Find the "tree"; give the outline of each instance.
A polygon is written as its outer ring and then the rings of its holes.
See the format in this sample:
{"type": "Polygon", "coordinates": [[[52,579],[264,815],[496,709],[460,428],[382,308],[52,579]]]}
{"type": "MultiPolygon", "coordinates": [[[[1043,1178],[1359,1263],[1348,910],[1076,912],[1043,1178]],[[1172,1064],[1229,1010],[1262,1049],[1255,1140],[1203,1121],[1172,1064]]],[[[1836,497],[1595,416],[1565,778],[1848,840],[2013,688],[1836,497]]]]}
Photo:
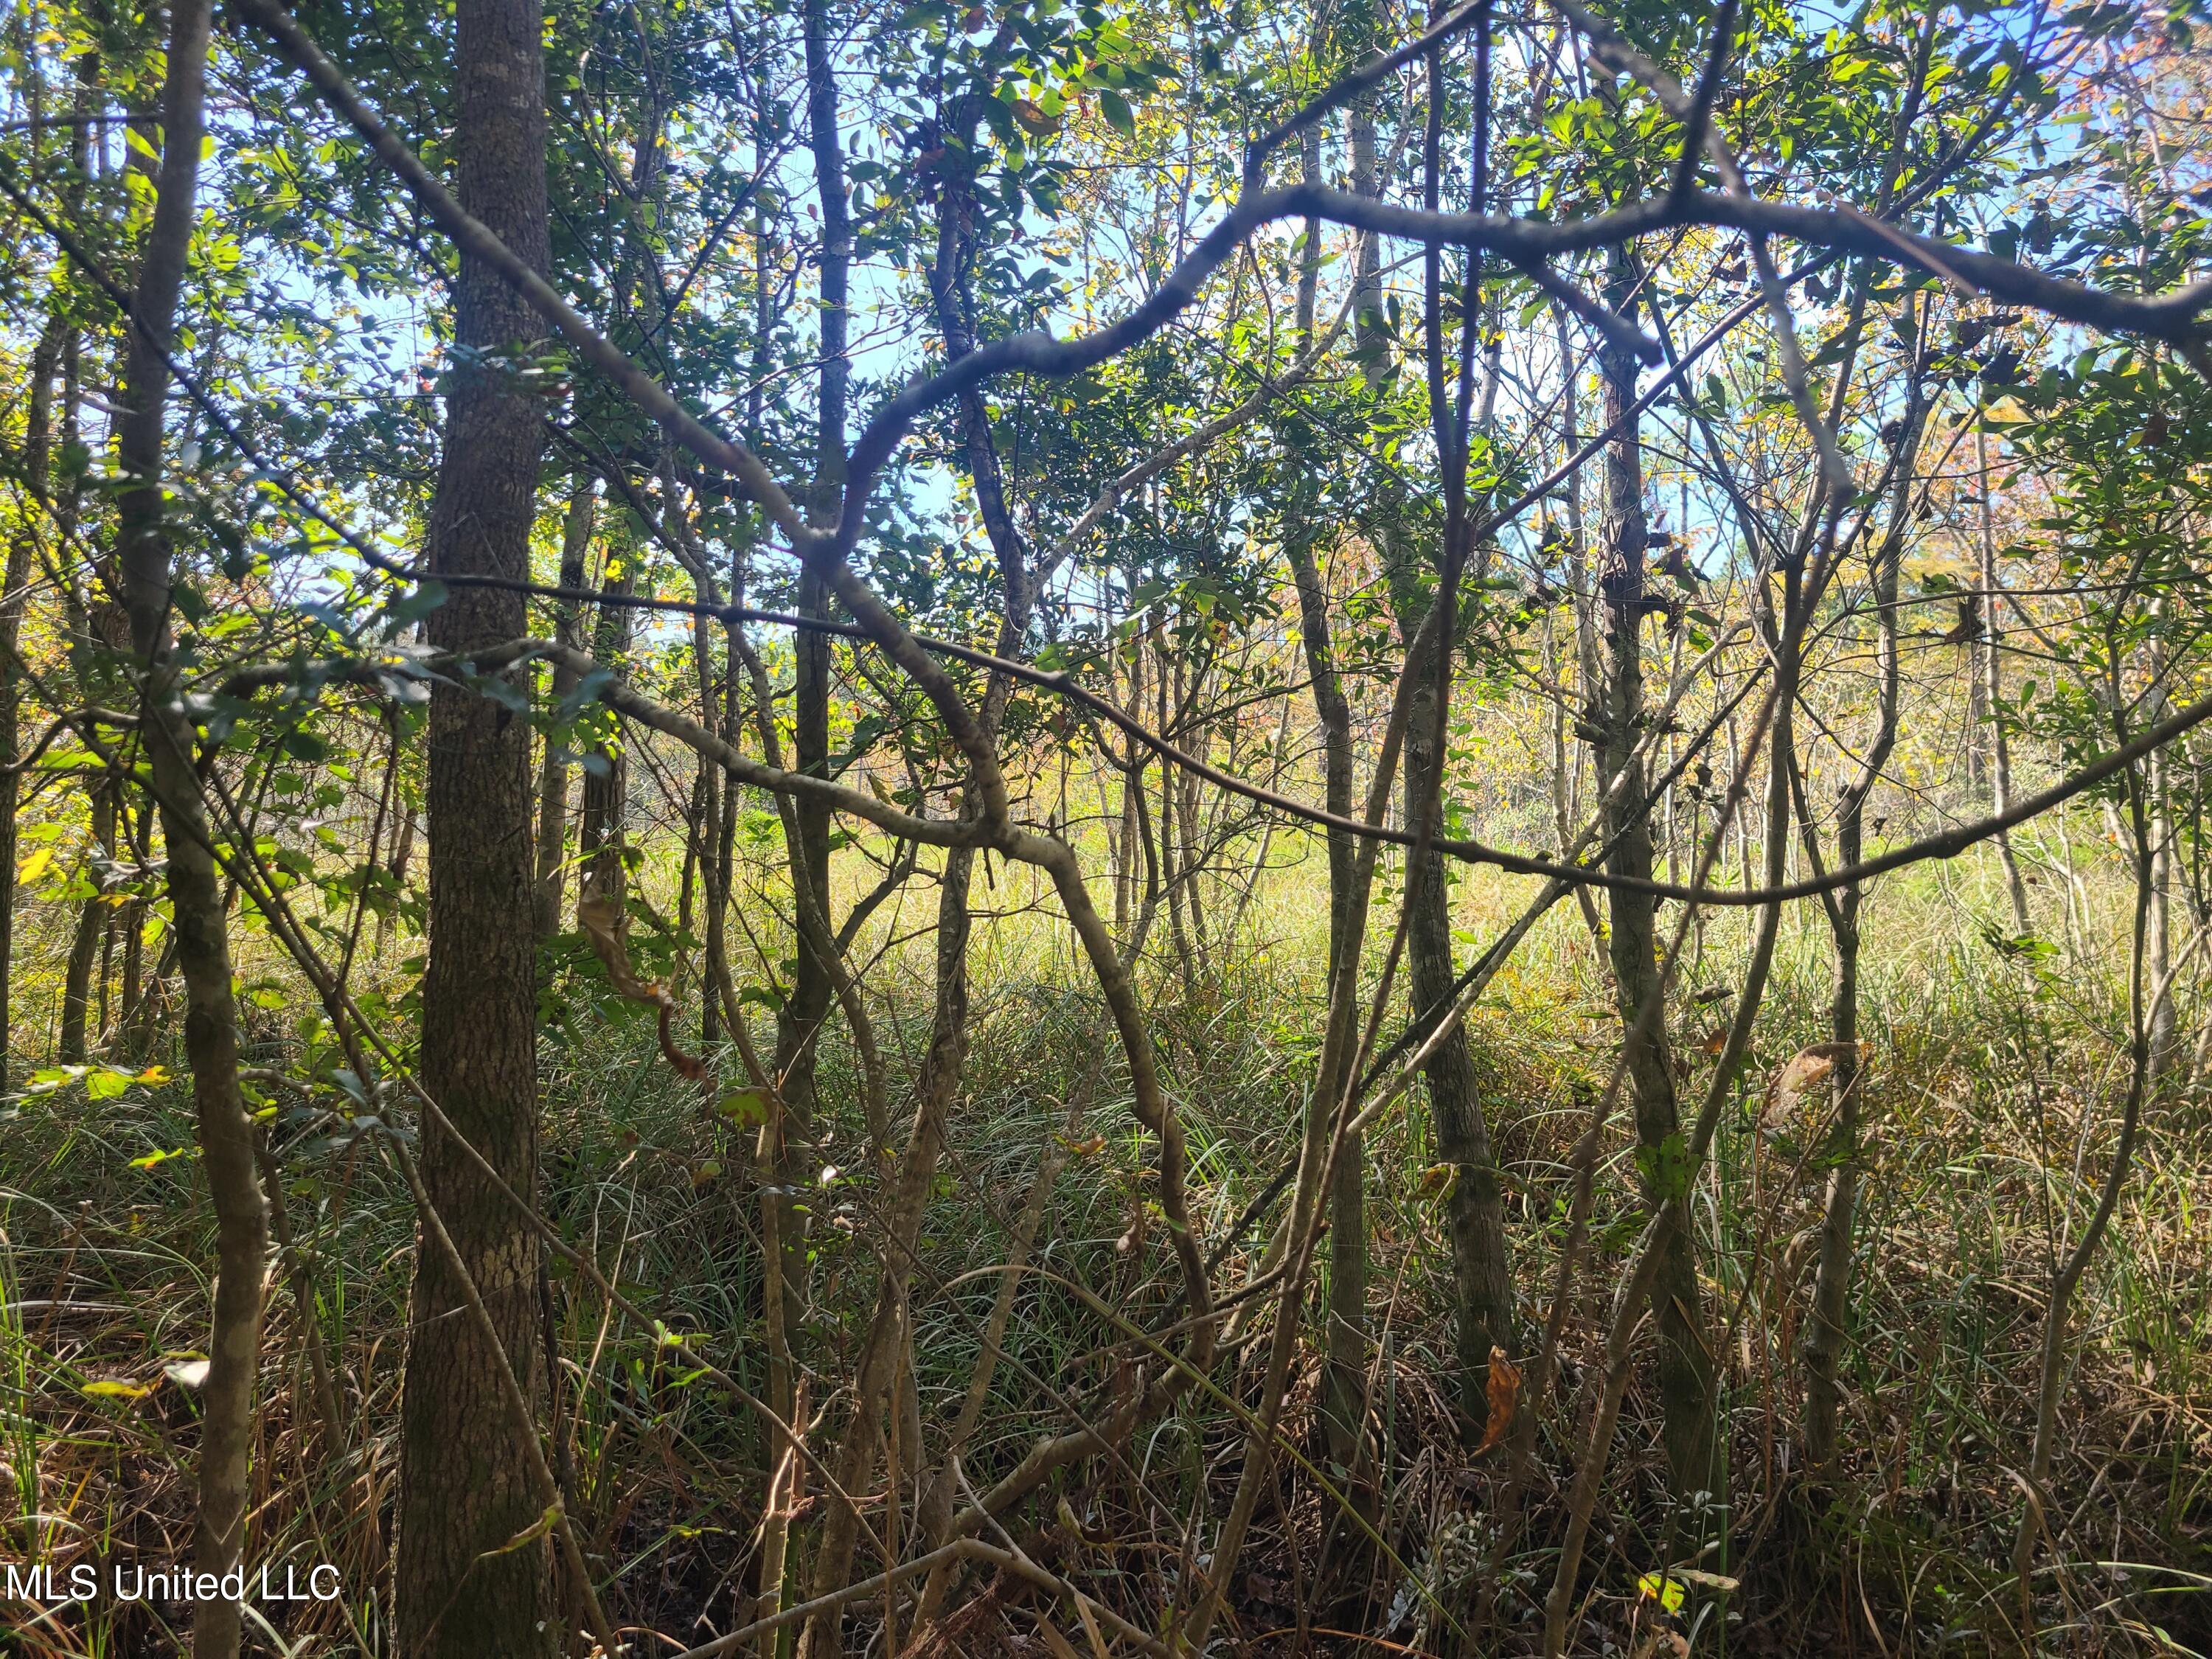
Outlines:
{"type": "MultiPolygon", "coordinates": [[[[510,704],[456,683],[433,690],[428,737],[429,945],[422,992],[421,1079],[454,1128],[423,1126],[422,1184],[492,1319],[489,1334],[469,1320],[453,1265],[425,1239],[418,1242],[404,1387],[395,1583],[402,1647],[412,1654],[553,1654],[560,1647],[544,1533],[513,1548],[543,1508],[516,1446],[499,1370],[507,1367],[529,1398],[541,1392],[538,1241],[491,1176],[528,1200],[537,1193],[537,876],[532,854],[529,726],[510,704]]],[[[428,568],[438,576],[527,578],[544,429],[544,404],[528,374],[543,329],[534,309],[498,270],[464,254],[458,288],[444,447],[426,535],[428,568]]],[[[535,270],[548,260],[542,12],[528,0],[461,0],[454,31],[455,155],[460,203],[535,270]]],[[[429,618],[429,643],[459,657],[524,635],[527,626],[521,593],[457,583],[429,618]]]]}

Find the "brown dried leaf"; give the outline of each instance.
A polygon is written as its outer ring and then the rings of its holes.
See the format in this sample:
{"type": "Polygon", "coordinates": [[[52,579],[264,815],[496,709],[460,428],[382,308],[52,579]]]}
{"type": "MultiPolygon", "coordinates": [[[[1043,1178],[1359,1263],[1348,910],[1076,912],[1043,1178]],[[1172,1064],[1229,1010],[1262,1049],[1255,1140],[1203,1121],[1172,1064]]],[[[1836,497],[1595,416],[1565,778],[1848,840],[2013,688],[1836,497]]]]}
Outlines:
{"type": "Polygon", "coordinates": [[[1504,1348],[1494,1346],[1490,1356],[1486,1389],[1487,1414],[1484,1436],[1476,1450],[1477,1456],[1493,1449],[1505,1439],[1516,1414],[1522,1384],[1522,1373],[1512,1364],[1504,1348]]]}

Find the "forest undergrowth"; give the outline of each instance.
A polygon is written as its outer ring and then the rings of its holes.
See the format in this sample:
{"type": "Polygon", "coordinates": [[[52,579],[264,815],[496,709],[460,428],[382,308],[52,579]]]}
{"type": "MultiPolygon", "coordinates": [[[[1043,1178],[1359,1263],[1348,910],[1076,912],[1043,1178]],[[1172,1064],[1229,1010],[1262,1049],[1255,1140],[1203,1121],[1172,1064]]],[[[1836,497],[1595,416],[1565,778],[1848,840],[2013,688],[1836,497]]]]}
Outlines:
{"type": "MultiPolygon", "coordinates": [[[[1589,1653],[2155,1655],[2212,1650],[2211,1159],[2203,1088],[2175,1093],[2147,1118],[2132,1182],[2081,1294],[2052,1474],[2054,1549],[2024,1589],[2012,1569],[2053,1242],[2090,1202],[2124,1057],[2125,986],[2110,981],[2108,939],[2028,947],[1978,921],[2002,888],[1972,861],[1908,874],[1876,896],[1862,1224],[1846,1368],[1847,1455],[1817,1480],[1800,1468],[1794,1376],[1817,1236],[1826,1091],[1797,1050],[1819,1038],[1826,969],[1809,933],[1785,931],[1760,1040],[1694,1195],[1732,1490],[1692,1515],[1671,1499],[1643,1366],[1623,1405],[1624,1446],[1605,1486],[1577,1641],[1589,1653]]],[[[1530,1519],[1477,1603],[1505,1460],[1453,1401],[1439,1166],[1418,1094],[1367,1141],[1374,1331],[1366,1403],[1382,1465],[1369,1533],[1319,1435],[1317,1348],[1293,1376],[1282,1463],[1237,1569],[1222,1653],[1430,1652],[1446,1620],[1486,1620],[1480,1652],[1532,1644],[1572,1467],[1559,1444],[1602,1361],[1601,1304],[1640,1229],[1631,1139],[1613,1124],[1553,1398],[1542,1401],[1530,1519]]],[[[211,1214],[173,1086],[95,1080],[34,1088],[0,1122],[0,1526],[54,1564],[178,1554],[191,1528],[191,1367],[206,1324],[211,1214]]],[[[1012,1466],[1070,1399],[1111,1400],[1134,1386],[1174,1293],[1157,1204],[1102,1009],[1049,923],[1013,908],[978,933],[973,1054],[915,1274],[913,1425],[957,1416],[1041,1167],[1050,1182],[963,1474],[979,1487],[1012,1466]]],[[[307,1273],[333,1384],[321,1401],[295,1297],[272,1294],[252,1504],[264,1563],[338,1565],[339,1600],[249,1611],[249,1648],[297,1655],[383,1650],[398,1400],[415,1225],[407,1189],[360,1138],[323,1134],[283,1146],[287,1271],[307,1273]]],[[[648,1018],[557,960],[558,1009],[544,1043],[544,1210],[623,1290],[757,1388],[761,1262],[744,1124],[664,1067],[648,1018]]],[[[550,1261],[542,1304],[558,1373],[546,1420],[584,1546],[617,1622],[696,1643],[733,1625],[746,1603],[765,1449],[760,1431],[659,1340],[613,1322],[550,1261]]],[[[1269,877],[1234,950],[1189,983],[1164,969],[1147,988],[1167,1082],[1186,1118],[1204,1237],[1233,1270],[1250,1271],[1275,1217],[1255,1203],[1290,1158],[1318,1005],[1310,860],[1269,877]]],[[[1496,982],[1468,1023],[1501,1167],[1524,1326],[1557,1266],[1574,1144],[1610,1062],[1602,959],[1564,906],[1496,982]]],[[[1191,1518],[1228,1502],[1253,1378],[1248,1362],[1051,1494],[1019,1546],[1139,1624],[1157,1624],[1195,1559],[1191,1518]]],[[[834,1378],[866,1334],[876,1182],[853,1054],[830,1042],[809,1193],[817,1276],[804,1338],[834,1378]]],[[[1022,1582],[1003,1573],[906,1654],[1057,1654],[1022,1582]]],[[[25,1656],[167,1654],[181,1639],[149,1606],[110,1606],[0,1638],[25,1656]]],[[[246,1060],[274,1076],[321,1031],[280,970],[269,963],[246,1060]]],[[[897,1008],[882,1030],[894,1102],[927,1038],[927,1001],[897,1008]]],[[[1717,926],[1684,969],[1686,983],[1729,981],[1739,941],[1717,926]]],[[[2112,927],[2118,898],[2088,872],[2075,927],[2112,927]]],[[[1460,895],[1460,918],[1477,931],[1505,915],[1504,886],[1460,895]]],[[[857,1607],[850,1650],[882,1652],[882,1620],[857,1607]]],[[[1686,1067],[1710,1065],[1692,1029],[1678,1034],[1686,1067]]]]}

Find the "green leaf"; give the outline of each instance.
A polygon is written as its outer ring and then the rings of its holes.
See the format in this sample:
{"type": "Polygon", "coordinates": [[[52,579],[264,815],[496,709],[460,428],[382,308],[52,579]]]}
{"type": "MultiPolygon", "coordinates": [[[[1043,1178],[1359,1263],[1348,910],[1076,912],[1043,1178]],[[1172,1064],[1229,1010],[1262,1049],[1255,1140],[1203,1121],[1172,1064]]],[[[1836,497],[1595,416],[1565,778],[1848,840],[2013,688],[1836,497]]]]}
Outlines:
{"type": "Polygon", "coordinates": [[[769,1103],[766,1092],[757,1087],[725,1092],[719,1103],[719,1110],[739,1127],[757,1127],[767,1120],[769,1103]]]}
{"type": "Polygon", "coordinates": [[[1685,1137],[1677,1128],[1656,1146],[1639,1147],[1636,1154],[1637,1165],[1655,1200],[1670,1203],[1687,1196],[1693,1170],[1685,1137]]]}
{"type": "Polygon", "coordinates": [[[386,608],[386,615],[402,627],[418,620],[447,603],[449,591],[444,582],[434,578],[424,580],[411,592],[394,599],[386,608]]]}
{"type": "Polygon", "coordinates": [[[1100,93],[1100,101],[1102,111],[1109,125],[1126,136],[1134,136],[1133,112],[1126,100],[1115,91],[1106,90],[1100,93]]]}

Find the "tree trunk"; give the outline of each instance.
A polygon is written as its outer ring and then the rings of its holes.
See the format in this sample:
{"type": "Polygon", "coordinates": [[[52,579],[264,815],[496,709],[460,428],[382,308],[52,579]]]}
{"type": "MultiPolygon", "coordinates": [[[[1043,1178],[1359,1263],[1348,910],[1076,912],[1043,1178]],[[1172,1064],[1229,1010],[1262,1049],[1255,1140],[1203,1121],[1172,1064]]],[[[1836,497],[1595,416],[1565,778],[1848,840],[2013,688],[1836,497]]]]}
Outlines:
{"type": "MultiPolygon", "coordinates": [[[[1705,1344],[1686,1186],[1668,1178],[1685,1166],[1673,1067],[1656,953],[1656,902],[1650,895],[1617,888],[1609,892],[1609,945],[1642,1158],[1646,1167],[1646,1202],[1677,1208],[1650,1297],[1660,1343],[1659,1375],[1666,1453],[1678,1495],[1717,1491],[1712,1413],[1713,1359],[1705,1344]]],[[[1606,426],[1615,434],[1605,451],[1606,522],[1600,588],[1605,609],[1607,653],[1602,776],[1621,781],[1608,802],[1609,873],[1650,880],[1654,865],[1644,763],[1637,749],[1645,708],[1641,643],[1647,541],[1638,422],[1633,412],[1638,370],[1634,355],[1609,341],[1600,354],[1606,426]]],[[[1610,283],[1615,304],[1632,315],[1635,289],[1625,256],[1615,253],[1610,283]]]]}
{"type": "MultiPolygon", "coordinates": [[[[1830,917],[1835,959],[1831,1006],[1831,1037],[1836,1045],[1832,1085],[1835,1114],[1810,1319],[1801,1348],[1805,1370],[1804,1442],[1808,1466],[1823,1470],[1835,1460],[1841,1396],[1838,1376],[1844,1341],[1859,1169],[1863,1071],[1858,1051],[1858,989],[1863,888],[1852,881],[1838,894],[1830,917]]],[[[1916,385],[1901,438],[1888,532],[1873,562],[1878,682],[1877,725],[1873,741],[1838,803],[1835,860],[1841,867],[1855,866],[1863,856],[1866,805],[1893,749],[1899,729],[1901,679],[1897,622],[1900,563],[1910,518],[1914,465],[1925,413],[1916,385]]]]}
{"type": "MultiPolygon", "coordinates": [[[[2179,1036],[2173,984],[2176,967],[2172,948],[2172,885],[2176,861],[2175,823],[2171,809],[2168,752],[2161,750],[2151,756],[2147,765],[2154,860],[2148,969],[2154,995],[2148,1016],[2152,1090],[2176,1071],[2179,1036]]],[[[2147,711],[2149,720],[2163,719],[2170,710],[2167,699],[2161,694],[2147,711]]]]}
{"type": "MultiPolygon", "coordinates": [[[[580,858],[579,902],[602,893],[614,898],[619,909],[626,892],[625,836],[629,793],[629,765],[620,720],[610,710],[602,709],[599,717],[608,723],[611,737],[596,745],[584,779],[579,828],[580,858]]],[[[630,647],[635,613],[630,607],[612,602],[634,592],[636,550],[627,538],[611,545],[594,633],[592,656],[603,667],[619,672],[630,647]]]]}
{"type": "MultiPolygon", "coordinates": [[[[1441,1042],[1425,1069],[1439,1158],[1452,1171],[1444,1200],[1449,1226],[1462,1408],[1478,1437],[1487,1421],[1486,1383],[1491,1350],[1513,1348],[1511,1284],[1500,1184],[1474,1072],[1473,1053],[1463,1022],[1441,1042]]],[[[1408,874],[1408,999],[1415,1020],[1424,1028],[1449,1007],[1455,991],[1449,889],[1442,855],[1431,847],[1408,874]]],[[[1432,674],[1421,671],[1407,725],[1405,794],[1409,823],[1431,799],[1441,760],[1435,751],[1436,696],[1432,674]]]]}
{"type": "MultiPolygon", "coordinates": [[[[194,220],[210,14],[205,0],[178,0],[171,13],[157,198],[139,276],[125,364],[125,409],[118,426],[118,463],[132,484],[118,500],[118,559],[127,603],[133,654],[143,674],[146,756],[167,848],[167,884],[187,999],[184,1039],[191,1073],[200,1150],[216,1218],[218,1255],[208,1374],[203,1388],[195,1561],[199,1571],[228,1574],[243,1564],[266,1226],[250,1126],[239,1087],[237,1033],[223,896],[195,764],[195,732],[181,703],[167,623],[173,605],[171,560],[161,483],[168,360],[194,220]]],[[[239,1649],[242,1614],[239,1603],[214,1597],[193,1603],[193,1650],[198,1659],[233,1659],[239,1649]]]]}
{"type": "MultiPolygon", "coordinates": [[[[560,745],[548,738],[540,770],[536,845],[539,932],[547,936],[559,930],[565,887],[570,766],[560,745]]],[[[596,525],[597,478],[586,477],[575,483],[565,517],[559,586],[573,591],[581,589],[586,580],[586,562],[596,525]]],[[[556,601],[555,638],[562,645],[582,649],[582,603],[565,599],[556,601]]],[[[551,690],[556,704],[573,692],[578,678],[573,667],[557,664],[552,672],[551,690]]]]}
{"type": "MultiPolygon", "coordinates": [[[[62,1065],[82,1064],[88,1058],[94,975],[115,911],[97,890],[81,904],[66,967],[57,1054],[62,1065]]],[[[92,785],[90,804],[94,855],[112,863],[117,853],[115,830],[117,804],[113,780],[102,778],[92,785]]]]}
{"type": "MultiPolygon", "coordinates": [[[[21,752],[21,712],[23,681],[17,659],[33,554],[34,514],[27,512],[20,518],[5,559],[4,591],[0,591],[0,878],[8,890],[0,896],[0,1093],[12,1086],[14,896],[17,860],[20,779],[14,769],[21,752]]],[[[44,503],[48,495],[53,380],[59,356],[63,325],[58,318],[49,323],[32,356],[23,450],[24,475],[35,502],[44,503]]]]}
{"type": "MultiPolygon", "coordinates": [[[[808,517],[818,527],[835,523],[840,510],[846,473],[845,430],[849,378],[849,270],[853,244],[838,123],[838,98],[827,0],[807,0],[802,15],[809,142],[823,225],[818,323],[820,358],[816,467],[808,517]]],[[[819,1038],[836,992],[828,939],[810,936],[803,902],[793,983],[778,1017],[775,1066],[785,1113],[778,1185],[787,1193],[799,1182],[815,1115],[819,1038]]],[[[832,661],[829,638],[817,631],[800,629],[794,635],[793,760],[796,771],[827,775],[832,661]]],[[[811,796],[793,799],[785,819],[793,891],[804,887],[827,922],[830,893],[830,816],[827,805],[811,796]]],[[[785,1322],[795,1350],[801,1347],[807,1246],[804,1212],[787,1198],[780,1199],[785,1322]]],[[[827,585],[810,567],[797,583],[796,608],[802,616],[823,618],[829,612],[827,585]]],[[[769,1403],[787,1418],[793,1401],[778,1397],[769,1403]]]]}
{"type": "MultiPolygon", "coordinates": [[[[1328,1201],[1330,1213],[1323,1414],[1332,1458],[1349,1471],[1362,1462],[1368,1353],[1366,1339],[1367,1243],[1364,1222],[1364,1138],[1353,1131],[1341,1146],[1328,1201]]],[[[1323,1043],[1310,1114],[1318,1115],[1318,1140],[1326,1142],[1350,1076],[1358,1042],[1358,969],[1369,899],[1358,874],[1359,862],[1353,836],[1334,830],[1328,836],[1330,879],[1330,994],[1323,1043]]],[[[1308,568],[1297,573],[1302,626],[1324,728],[1324,760],[1328,809],[1341,817],[1353,812],[1350,712],[1328,636],[1325,598],[1311,572],[1312,544],[1301,544],[1308,568]],[[1323,708],[1322,659],[1329,661],[1328,706],[1323,708]],[[1323,607],[1316,612],[1308,600],[1309,586],[1323,607]]],[[[1355,251],[1355,355],[1367,375],[1378,377],[1389,346],[1382,328],[1379,239],[1363,233],[1355,251]]],[[[1352,189],[1358,196],[1379,197],[1373,106],[1356,105],[1349,119],[1352,189]]],[[[1317,253],[1318,238],[1310,236],[1308,246],[1317,253]]]]}
{"type": "MultiPolygon", "coordinates": [[[[2000,816],[2010,807],[2012,793],[2009,744],[2002,708],[2002,617],[1996,567],[1986,431],[1977,426],[1976,441],[1980,485],[1979,520],[1979,566],[1984,635],[1977,653],[1980,675],[1982,715],[1988,723],[1988,784],[1990,813],[2000,816]]],[[[2031,924],[2023,877],[2008,830],[2000,830],[1996,837],[2016,935],[2027,935],[2031,924]]]]}
{"type": "MultiPolygon", "coordinates": [[[[963,1073],[968,1042],[969,896],[976,852],[965,847],[948,849],[940,888],[936,945],[936,995],[931,1040],[915,1090],[915,1108],[911,1129],[884,1204],[888,1237],[884,1249],[884,1270],[854,1381],[854,1410],[839,1456],[839,1482],[849,1492],[868,1489],[884,1443],[882,1421],[901,1363],[908,1351],[907,1294],[944,1141],[945,1125],[963,1073]]],[[[860,1522],[851,1509],[832,1500],[828,1508],[812,1583],[813,1596],[830,1595],[849,1580],[860,1522]]],[[[804,1659],[834,1659],[843,1651],[842,1609],[817,1615],[807,1622],[800,1649],[804,1659]]],[[[894,1485],[889,1504],[895,1510],[902,1500],[894,1485]]]]}
{"type": "MultiPolygon", "coordinates": [[[[532,855],[529,728],[495,701],[443,683],[432,691],[427,784],[430,936],[422,995],[422,1080],[453,1125],[526,1199],[537,1190],[536,943],[539,890],[532,855]]],[[[542,1510],[502,1388],[500,1356],[471,1315],[453,1261],[419,1234],[403,1398],[395,1591],[399,1650],[410,1656],[553,1656],[562,1646],[544,1540],[505,1548],[542,1510]]],[[[548,260],[542,9],[531,0],[459,0],[455,70],[459,198],[526,262],[542,270],[548,260]]],[[[507,375],[465,363],[454,374],[426,550],[433,573],[526,578],[544,432],[541,408],[507,375]]],[[[419,1150],[422,1186],[479,1297],[525,1398],[542,1397],[536,1237],[457,1144],[426,1121],[419,1150]]],[[[481,350],[527,347],[542,331],[534,311],[492,270],[464,256],[455,304],[455,342],[481,350]]],[[[518,636],[527,626],[521,594],[459,586],[429,619],[430,641],[459,652],[518,636]]]]}
{"type": "MultiPolygon", "coordinates": [[[[2030,1495],[2014,1549],[2014,1565],[2023,1607],[2032,1602],[2029,1584],[2036,1543],[2047,1527],[2048,1481],[2053,1461],[2065,1359],[2066,1334],[2073,1297],[2100,1245],[2129,1176],[2142,1112],[2154,1085],[2147,957],[2156,853],[2151,836],[2151,813],[2143,772],[2132,767],[2125,775],[2135,886],[2129,978],[2130,1066],[2117,1142],[2095,1206],[2072,1249],[2053,1271],[2049,1287],[2041,1345],[2036,1422],[2027,1474],[2030,1495]]],[[[2115,716],[2115,738],[2124,744],[2130,736],[2124,716],[2115,716]]]]}
{"type": "MultiPolygon", "coordinates": [[[[896,1524],[900,1504],[896,1441],[884,1437],[883,1418],[898,1413],[894,1391],[911,1358],[912,1332],[908,1292],[951,1109],[958,1096],[968,1048],[970,897],[976,850],[965,846],[948,848],[940,882],[932,1034],[915,1091],[915,1111],[885,1208],[888,1238],[868,1338],[857,1367],[854,1410],[841,1455],[839,1481],[848,1492],[872,1486],[879,1450],[890,1452],[888,1521],[896,1524]]],[[[962,399],[959,412],[969,481],[1001,572],[1002,612],[996,647],[1000,655],[1015,655],[1027,630],[1031,599],[1026,551],[1007,507],[1002,472],[984,399],[978,394],[962,399]]],[[[945,185],[932,286],[948,361],[958,361],[975,349],[960,298],[966,264],[970,179],[955,173],[945,185]]],[[[812,1584],[815,1596],[830,1594],[848,1581],[860,1527],[853,1510],[836,1504],[827,1514],[812,1584]]],[[[801,1637],[805,1659],[832,1659],[843,1651],[841,1611],[810,1619],[801,1637]]],[[[997,735],[1012,686],[1006,675],[994,672],[988,682],[977,722],[988,738],[997,735]]],[[[979,817],[982,803],[972,784],[963,798],[963,816],[979,817]]],[[[973,128],[958,132],[962,153],[969,152],[973,128]]]]}
{"type": "MultiPolygon", "coordinates": [[[[702,917],[697,931],[702,936],[700,1036],[702,1048],[718,1041],[720,1030],[717,963],[726,963],[723,928],[727,890],[721,884],[718,854],[726,784],[719,769],[702,761],[697,777],[698,809],[696,822],[686,827],[694,844],[686,861],[696,856],[702,917]]],[[[719,682],[715,677],[710,624],[704,614],[694,617],[694,654],[701,700],[701,724],[708,730],[735,744],[740,735],[729,716],[728,698],[721,694],[730,682],[727,674],[719,682]]],[[[702,582],[697,594],[702,604],[713,600],[712,585],[702,582]]],[[[725,665],[729,673],[735,672],[734,658],[725,665]]],[[[683,931],[693,931],[688,916],[683,931]]],[[[686,881],[687,908],[690,884],[686,881]]]]}

